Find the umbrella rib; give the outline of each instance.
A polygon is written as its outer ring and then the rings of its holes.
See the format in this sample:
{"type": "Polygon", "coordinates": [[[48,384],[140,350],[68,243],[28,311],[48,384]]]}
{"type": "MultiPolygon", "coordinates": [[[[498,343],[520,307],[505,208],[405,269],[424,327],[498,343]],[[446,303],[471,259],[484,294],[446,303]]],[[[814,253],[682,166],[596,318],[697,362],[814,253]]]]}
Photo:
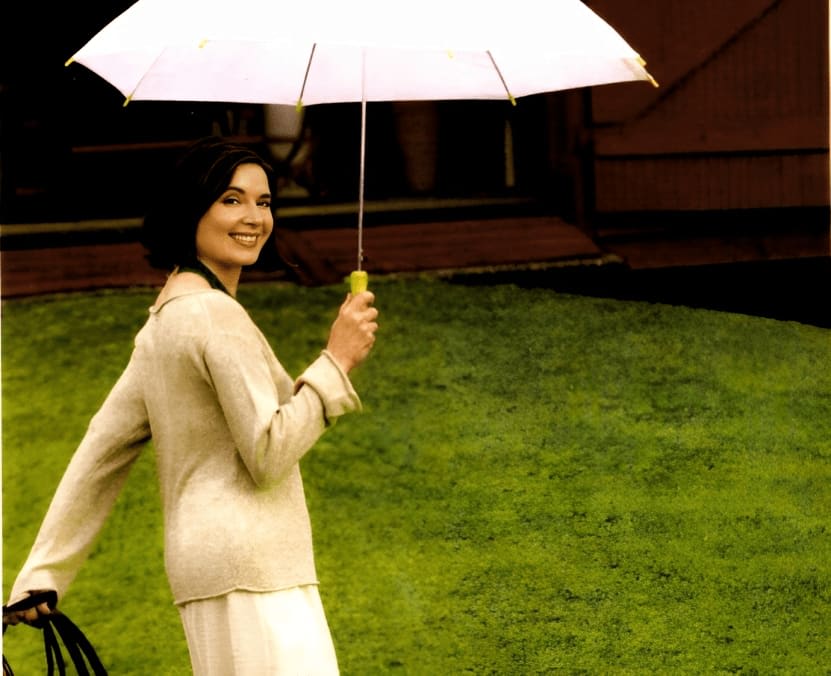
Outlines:
{"type": "Polygon", "coordinates": [[[300,95],[297,102],[297,107],[299,110],[302,106],[302,101],[310,70],[312,62],[316,48],[316,43],[313,43],[310,54],[307,64],[302,85],[300,95]]]}
{"type": "MultiPolygon", "coordinates": [[[[127,95],[121,107],[127,107],[134,97],[138,89],[142,84],[145,78],[150,72],[157,62],[158,63],[165,49],[161,48],[155,57],[152,64],[143,72],[129,94],[127,95]]],[[[208,40],[202,40],[199,45],[199,49],[203,49],[208,40]]]]}
{"type": "Polygon", "coordinates": [[[516,106],[516,101],[514,97],[511,93],[503,76],[490,50],[487,50],[487,54],[503,86],[512,105],[516,106]]]}

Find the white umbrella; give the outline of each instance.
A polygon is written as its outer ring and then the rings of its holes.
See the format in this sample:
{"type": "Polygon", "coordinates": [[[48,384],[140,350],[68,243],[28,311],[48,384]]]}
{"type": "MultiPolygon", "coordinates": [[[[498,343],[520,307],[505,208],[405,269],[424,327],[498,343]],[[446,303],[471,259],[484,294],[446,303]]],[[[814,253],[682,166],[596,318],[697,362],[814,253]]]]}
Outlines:
{"type": "Polygon", "coordinates": [[[514,99],[529,94],[632,80],[653,81],[640,57],[617,32],[579,0],[420,0],[416,4],[387,0],[140,0],[100,31],[66,63],[79,62],[112,84],[125,96],[125,104],[132,100],[204,101],[300,105],[362,101],[361,150],[358,225],[358,266],[361,270],[364,181],[365,113],[367,101],[474,99],[514,99]]]}

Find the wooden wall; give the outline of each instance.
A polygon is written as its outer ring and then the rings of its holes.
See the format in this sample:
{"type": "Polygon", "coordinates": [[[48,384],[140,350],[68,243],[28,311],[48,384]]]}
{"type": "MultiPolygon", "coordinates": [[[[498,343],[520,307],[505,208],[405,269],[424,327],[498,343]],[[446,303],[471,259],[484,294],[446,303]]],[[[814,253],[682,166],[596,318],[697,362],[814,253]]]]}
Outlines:
{"type": "Polygon", "coordinates": [[[827,0],[593,0],[587,4],[622,33],[630,44],[647,60],[647,68],[660,84],[658,89],[641,83],[600,86],[591,93],[594,146],[594,208],[597,216],[678,211],[798,209],[814,214],[823,213],[829,205],[828,10],[827,0]]]}

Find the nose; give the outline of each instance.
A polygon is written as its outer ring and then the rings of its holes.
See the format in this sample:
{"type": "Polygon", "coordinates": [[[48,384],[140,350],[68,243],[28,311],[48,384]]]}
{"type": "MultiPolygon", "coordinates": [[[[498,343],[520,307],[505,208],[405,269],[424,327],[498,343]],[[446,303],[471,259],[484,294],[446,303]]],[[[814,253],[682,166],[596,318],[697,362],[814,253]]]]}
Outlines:
{"type": "Polygon", "coordinates": [[[248,204],[244,214],[244,222],[251,225],[260,226],[263,222],[264,215],[263,210],[258,204],[248,204]]]}

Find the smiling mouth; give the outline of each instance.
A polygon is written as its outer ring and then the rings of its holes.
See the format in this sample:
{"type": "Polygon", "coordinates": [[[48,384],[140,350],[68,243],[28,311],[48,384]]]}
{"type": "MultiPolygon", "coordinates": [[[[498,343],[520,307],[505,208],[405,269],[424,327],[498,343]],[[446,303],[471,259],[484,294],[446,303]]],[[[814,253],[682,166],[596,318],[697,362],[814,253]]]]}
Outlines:
{"type": "Polygon", "coordinates": [[[245,246],[252,246],[256,245],[259,237],[255,234],[230,233],[230,237],[236,242],[245,246]]]}

